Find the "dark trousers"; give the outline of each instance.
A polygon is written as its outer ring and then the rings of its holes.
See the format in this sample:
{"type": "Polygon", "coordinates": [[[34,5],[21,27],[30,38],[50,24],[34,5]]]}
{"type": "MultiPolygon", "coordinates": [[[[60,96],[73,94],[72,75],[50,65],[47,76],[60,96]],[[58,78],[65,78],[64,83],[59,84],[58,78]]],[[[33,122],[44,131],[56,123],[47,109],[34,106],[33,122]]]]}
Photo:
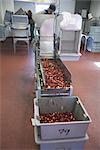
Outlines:
{"type": "Polygon", "coordinates": [[[30,24],[30,28],[31,38],[31,42],[34,37],[34,24],[30,24]]]}

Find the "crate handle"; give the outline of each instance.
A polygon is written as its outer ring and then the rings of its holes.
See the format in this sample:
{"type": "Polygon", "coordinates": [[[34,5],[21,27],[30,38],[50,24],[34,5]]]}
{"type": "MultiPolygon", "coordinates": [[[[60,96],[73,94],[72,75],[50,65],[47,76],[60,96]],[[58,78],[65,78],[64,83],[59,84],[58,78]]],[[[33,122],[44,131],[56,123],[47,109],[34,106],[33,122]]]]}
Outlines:
{"type": "MultiPolygon", "coordinates": [[[[57,148],[54,150],[66,150],[65,148],[57,148]]],[[[67,150],[69,150],[70,150],[72,149],[68,147],[67,150]]]]}
{"type": "Polygon", "coordinates": [[[35,119],[31,118],[32,126],[36,126],[35,119]]]}
{"type": "Polygon", "coordinates": [[[67,137],[68,133],[69,135],[70,129],[59,129],[60,136],[61,134],[65,134],[67,137]]]}
{"type": "Polygon", "coordinates": [[[57,148],[54,150],[65,150],[65,148],[57,148]]]}

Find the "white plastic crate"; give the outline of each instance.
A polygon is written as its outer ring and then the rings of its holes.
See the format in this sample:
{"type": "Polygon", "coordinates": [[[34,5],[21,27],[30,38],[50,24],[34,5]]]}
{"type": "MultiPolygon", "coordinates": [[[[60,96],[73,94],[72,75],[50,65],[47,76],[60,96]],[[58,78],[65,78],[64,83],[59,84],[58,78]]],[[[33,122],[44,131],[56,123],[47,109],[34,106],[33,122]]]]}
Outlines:
{"type": "Polygon", "coordinates": [[[40,150],[84,150],[84,147],[86,142],[89,138],[87,134],[83,137],[81,138],[64,139],[62,140],[41,140],[38,129],[37,128],[36,126],[34,129],[35,138],[35,142],[38,144],[40,144],[40,150]]]}
{"type": "Polygon", "coordinates": [[[42,140],[59,139],[64,139],[73,138],[84,137],[87,131],[88,126],[91,121],[91,119],[88,114],[83,105],[78,97],[74,96],[57,96],[53,97],[42,97],[38,99],[34,99],[34,120],[33,118],[32,123],[34,126],[38,126],[40,128],[41,138],[42,140]],[[52,113],[54,112],[73,112],[74,115],[77,120],[77,121],[68,122],[64,122],[46,123],[41,123],[39,118],[41,113],[52,113]],[[61,133],[60,131],[62,130],[63,132],[61,133]]]}

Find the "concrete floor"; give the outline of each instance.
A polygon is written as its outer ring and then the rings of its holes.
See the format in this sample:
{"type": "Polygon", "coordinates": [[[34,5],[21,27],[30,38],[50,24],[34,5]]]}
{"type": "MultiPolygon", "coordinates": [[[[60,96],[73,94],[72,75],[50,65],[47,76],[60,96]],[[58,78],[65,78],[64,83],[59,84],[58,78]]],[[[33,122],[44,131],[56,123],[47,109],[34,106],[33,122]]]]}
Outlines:
{"type": "MultiPolygon", "coordinates": [[[[40,148],[34,143],[33,128],[31,124],[31,118],[33,115],[33,105],[32,100],[34,96],[33,92],[34,90],[34,54],[31,47],[28,55],[27,52],[27,46],[19,46],[15,56],[13,52],[13,48],[11,42],[13,42],[9,39],[3,43],[0,43],[0,49],[1,53],[0,58],[0,110],[0,150],[37,150],[40,148]]],[[[87,142],[85,146],[85,150],[100,150],[100,131],[99,127],[100,123],[100,68],[93,63],[100,62],[100,53],[96,54],[85,52],[81,57],[80,61],[74,62],[64,62],[72,73],[72,81],[74,89],[74,93],[72,94],[79,96],[92,119],[92,123],[90,125],[88,129],[88,133],[90,138],[88,142],[87,142]]]]}

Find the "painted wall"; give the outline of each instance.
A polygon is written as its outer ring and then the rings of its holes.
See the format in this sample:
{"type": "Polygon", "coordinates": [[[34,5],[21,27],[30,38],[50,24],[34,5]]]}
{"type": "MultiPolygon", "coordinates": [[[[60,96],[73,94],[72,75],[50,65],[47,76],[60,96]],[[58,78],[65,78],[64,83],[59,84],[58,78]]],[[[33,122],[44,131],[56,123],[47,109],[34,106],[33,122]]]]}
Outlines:
{"type": "Polygon", "coordinates": [[[3,17],[2,4],[2,0],[0,0],[0,23],[3,23],[3,17]]]}
{"type": "Polygon", "coordinates": [[[93,15],[95,17],[100,17],[100,1],[98,0],[94,0],[96,1],[91,1],[90,11],[93,15]]]}
{"type": "Polygon", "coordinates": [[[32,2],[25,2],[18,1],[14,2],[15,13],[18,9],[22,8],[24,11],[31,10],[33,14],[35,11],[35,4],[32,2]]]}
{"type": "Polygon", "coordinates": [[[75,9],[75,6],[76,0],[60,0],[60,12],[64,11],[68,11],[69,12],[74,13],[75,9]]]}
{"type": "Polygon", "coordinates": [[[81,15],[82,9],[86,9],[87,11],[88,12],[90,8],[91,0],[76,0],[75,11],[75,13],[80,13],[81,15]]]}
{"type": "Polygon", "coordinates": [[[57,1],[58,0],[13,0],[16,2],[20,1],[21,2],[40,2],[38,3],[42,2],[49,3],[53,3],[57,1]]]}
{"type": "Polygon", "coordinates": [[[13,11],[14,11],[14,0],[0,0],[0,22],[3,22],[5,13],[6,10],[13,11]]]}
{"type": "MultiPolygon", "coordinates": [[[[69,12],[74,13],[75,9],[75,4],[76,0],[57,0],[58,1],[56,1],[58,6],[59,2],[60,1],[60,12],[64,11],[68,11],[69,12]]],[[[25,10],[29,10],[30,9],[34,14],[35,10],[35,6],[34,3],[32,3],[32,0],[31,1],[31,2],[27,2],[20,0],[19,1],[17,0],[14,2],[15,11],[19,9],[19,8],[23,8],[25,10]]],[[[52,2],[56,0],[50,0],[48,2],[50,3],[50,1],[52,2]]]]}

